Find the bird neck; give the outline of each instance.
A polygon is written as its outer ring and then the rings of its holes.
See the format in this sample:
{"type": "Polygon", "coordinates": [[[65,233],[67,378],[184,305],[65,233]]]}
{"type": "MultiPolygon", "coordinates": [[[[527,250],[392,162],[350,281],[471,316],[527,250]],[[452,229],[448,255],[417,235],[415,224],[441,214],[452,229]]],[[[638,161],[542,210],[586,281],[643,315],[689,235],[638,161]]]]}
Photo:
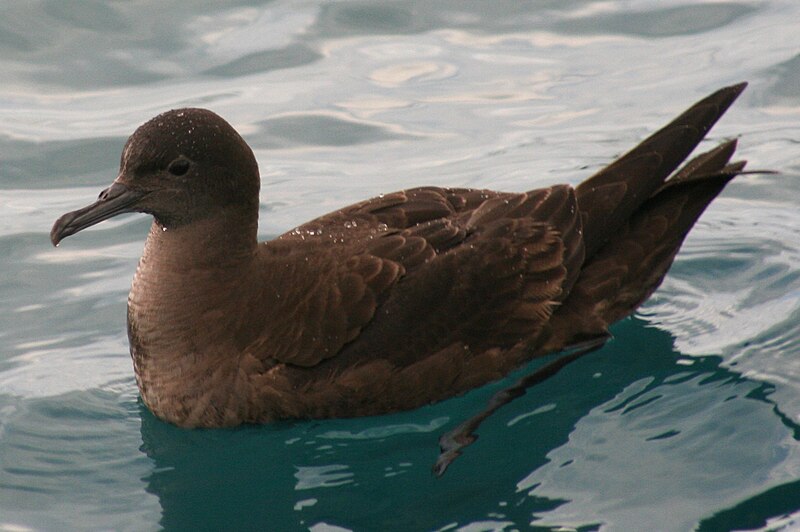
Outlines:
{"type": "MultiPolygon", "coordinates": [[[[257,219],[235,223],[231,216],[209,218],[164,231],[156,222],[152,226],[132,284],[128,302],[129,322],[138,328],[140,341],[148,345],[150,354],[169,353],[174,357],[186,350],[186,346],[175,344],[180,340],[190,344],[203,335],[225,335],[224,331],[233,326],[226,322],[238,316],[235,306],[248,301],[249,290],[258,274],[256,266],[257,248],[256,231],[257,219]],[[221,330],[211,327],[196,331],[200,318],[208,319],[212,315],[217,317],[211,320],[221,330]]],[[[216,341],[208,337],[208,342],[216,341]]]]}
{"type": "Polygon", "coordinates": [[[224,269],[239,267],[242,263],[250,261],[257,248],[257,213],[242,213],[235,209],[227,209],[206,218],[194,221],[182,226],[167,228],[154,221],[147,239],[142,259],[158,265],[160,270],[179,270],[203,268],[224,269]]]}

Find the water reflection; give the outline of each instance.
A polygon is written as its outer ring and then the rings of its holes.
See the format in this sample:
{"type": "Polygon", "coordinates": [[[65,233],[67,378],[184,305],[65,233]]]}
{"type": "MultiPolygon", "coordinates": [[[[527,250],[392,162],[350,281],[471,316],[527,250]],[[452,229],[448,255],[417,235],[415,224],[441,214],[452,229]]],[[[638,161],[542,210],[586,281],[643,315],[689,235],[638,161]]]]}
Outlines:
{"type": "MultiPolygon", "coordinates": [[[[569,366],[490,418],[480,429],[480,437],[440,480],[430,474],[439,435],[482,406],[492,393],[519,378],[519,374],[459,398],[413,412],[374,418],[289,423],[232,430],[188,431],[166,425],[142,409],[142,449],[156,464],[146,489],[160,498],[163,513],[161,525],[169,528],[265,526],[286,530],[321,523],[355,529],[432,529],[456,522],[460,525],[489,519],[508,520],[521,527],[533,520],[554,524],[591,525],[603,520],[626,526],[643,526],[644,521],[630,520],[631,508],[640,510],[637,519],[646,519],[666,490],[678,491],[700,486],[702,493],[718,493],[734,485],[733,497],[750,489],[747,480],[753,469],[773,471],[786,457],[774,452],[798,429],[768,398],[774,386],[749,379],[720,365],[720,357],[689,358],[674,350],[672,336],[636,318],[615,326],[616,341],[569,366]],[[647,461],[639,475],[617,475],[626,468],[625,457],[647,461]],[[759,431],[760,449],[752,450],[750,431],[759,431]],[[651,491],[643,489],[656,474],[660,478],[651,491]],[[626,500],[625,512],[615,510],[614,501],[626,500]],[[612,485],[617,490],[614,497],[599,496],[612,485]],[[748,418],[748,427],[741,427],[738,413],[748,418]],[[706,461],[706,468],[692,465],[694,460],[706,461]],[[725,475],[713,475],[715,467],[725,475]]],[[[714,507],[690,506],[682,518],[689,529],[714,507]]],[[[772,471],[776,483],[788,475],[772,471]]],[[[764,506],[764,519],[774,515],[764,506]]]]}
{"type": "MultiPolygon", "coordinates": [[[[67,3],[49,0],[7,3],[0,18],[0,64],[4,73],[0,110],[0,181],[3,326],[0,330],[0,526],[40,529],[153,529],[157,520],[173,528],[314,529],[336,526],[367,530],[454,528],[470,523],[527,529],[530,522],[617,528],[676,504],[665,528],[789,527],[798,520],[800,376],[798,217],[798,6],[793,0],[672,2],[445,0],[437,2],[350,0],[340,2],[164,1],[67,3]],[[438,482],[430,476],[439,435],[482,408],[500,384],[406,415],[211,432],[186,432],[161,424],[138,406],[124,330],[125,300],[149,222],[145,217],[118,219],[56,251],[46,241],[54,218],[97,194],[115,176],[123,142],[139,123],[170,107],[212,107],[230,120],[256,147],[263,178],[262,235],[276,235],[310,218],[379,192],[430,184],[522,190],[558,181],[575,182],[633,144],[700,93],[744,78],[752,82],[746,96],[714,131],[714,140],[742,134],[741,152],[753,168],[777,168],[783,175],[741,176],[699,222],[663,287],[645,307],[652,321],[676,334],[676,340],[635,320],[615,328],[619,340],[502,410],[481,426],[479,439],[438,482]],[[331,479],[348,483],[297,490],[302,478],[331,479]],[[707,492],[695,498],[697,481],[707,492]]],[[[640,521],[628,529],[653,529],[640,521]]]]}

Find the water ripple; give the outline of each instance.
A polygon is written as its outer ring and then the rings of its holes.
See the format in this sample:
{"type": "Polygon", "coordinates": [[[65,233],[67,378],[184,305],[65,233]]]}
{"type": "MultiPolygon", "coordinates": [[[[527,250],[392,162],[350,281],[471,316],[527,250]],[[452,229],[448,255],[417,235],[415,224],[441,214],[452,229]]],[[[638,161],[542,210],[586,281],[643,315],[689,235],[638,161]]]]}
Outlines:
{"type": "Polygon", "coordinates": [[[670,2],[565,0],[554,2],[374,1],[193,3],[147,0],[135,3],[10,2],[3,6],[0,25],[0,206],[0,321],[0,528],[41,530],[215,528],[405,530],[525,529],[531,526],[597,529],[704,529],[794,526],[800,467],[800,216],[798,33],[799,5],[795,0],[670,2]],[[555,182],[575,183],[621,154],[706,91],[746,79],[752,83],[702,147],[736,136],[749,167],[780,170],[781,174],[740,176],[730,184],[693,230],[660,290],[636,316],[613,327],[616,339],[486,421],[479,439],[441,480],[430,477],[438,434],[479,410],[504,381],[417,411],[379,418],[287,423],[220,431],[184,431],[158,421],[138,402],[125,335],[125,299],[150,220],[140,215],[105,222],[52,249],[47,235],[57,215],[90,202],[115,176],[123,141],[141,122],[168,108],[203,105],[221,113],[253,144],[262,172],[261,236],[274,236],[313,217],[375,194],[425,184],[525,190],[555,182]]]}

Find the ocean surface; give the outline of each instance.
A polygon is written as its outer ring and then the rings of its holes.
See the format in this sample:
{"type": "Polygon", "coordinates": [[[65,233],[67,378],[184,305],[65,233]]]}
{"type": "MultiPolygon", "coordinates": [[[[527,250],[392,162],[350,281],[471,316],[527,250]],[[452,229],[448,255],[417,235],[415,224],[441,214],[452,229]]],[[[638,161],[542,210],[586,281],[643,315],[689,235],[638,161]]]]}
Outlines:
{"type": "Polygon", "coordinates": [[[0,530],[167,530],[370,531],[611,530],[635,531],[800,530],[800,3],[796,0],[727,1],[645,0],[228,2],[7,0],[0,5],[0,530]],[[325,212],[383,192],[421,185],[466,186],[522,191],[559,182],[578,183],[712,90],[746,79],[751,85],[700,147],[736,137],[751,169],[776,169],[780,174],[742,175],[732,182],[697,223],[660,290],[632,317],[613,326],[614,339],[496,413],[478,429],[479,437],[440,479],[430,473],[438,454],[437,438],[483,408],[492,394],[540,366],[538,361],[502,381],[432,406],[392,416],[287,423],[227,430],[182,430],[158,421],[140,403],[125,334],[126,297],[150,221],[143,214],[115,218],[52,247],[47,234],[58,215],[91,202],[115,177],[123,143],[138,125],[161,111],[182,106],[207,106],[228,119],[254,148],[262,173],[260,237],[268,239],[325,212]]]}

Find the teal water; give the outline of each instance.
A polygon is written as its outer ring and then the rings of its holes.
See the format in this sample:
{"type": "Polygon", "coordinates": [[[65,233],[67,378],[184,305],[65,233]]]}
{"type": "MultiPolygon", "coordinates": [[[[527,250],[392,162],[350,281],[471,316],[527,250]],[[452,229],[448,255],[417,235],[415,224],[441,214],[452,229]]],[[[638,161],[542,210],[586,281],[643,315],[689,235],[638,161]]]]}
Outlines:
{"type": "Polygon", "coordinates": [[[800,4],[795,1],[542,1],[534,2],[196,2],[4,2],[0,12],[0,530],[465,530],[794,530],[800,528],[800,45],[800,4]],[[482,408],[493,393],[537,366],[450,401],[411,412],[374,418],[286,423],[233,430],[187,431],[158,422],[140,403],[127,350],[124,305],[149,222],[143,215],[114,219],[51,248],[47,234],[57,215],[86,204],[115,177],[122,144],[137,125],[165,109],[189,105],[210,107],[230,120],[253,146],[262,170],[261,238],[270,238],[312,217],[378,193],[425,184],[523,190],[558,182],[576,183],[713,89],[745,79],[752,84],[711,134],[709,143],[740,135],[740,154],[754,167],[780,170],[781,174],[740,176],[701,218],[661,288],[637,314],[613,327],[615,339],[495,414],[479,430],[480,437],[439,480],[431,475],[439,436],[482,408]]]}

